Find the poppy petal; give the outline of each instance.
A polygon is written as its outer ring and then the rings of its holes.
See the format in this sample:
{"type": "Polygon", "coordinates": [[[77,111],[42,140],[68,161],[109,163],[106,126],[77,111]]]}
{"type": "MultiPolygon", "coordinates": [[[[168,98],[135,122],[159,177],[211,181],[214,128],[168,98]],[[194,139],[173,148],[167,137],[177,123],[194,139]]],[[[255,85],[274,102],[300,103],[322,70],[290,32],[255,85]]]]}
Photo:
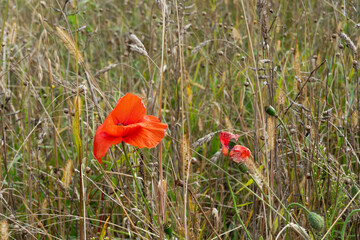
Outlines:
{"type": "Polygon", "coordinates": [[[113,137],[119,137],[123,136],[124,128],[124,126],[115,124],[113,117],[114,116],[110,114],[105,120],[103,124],[102,125],[102,131],[106,133],[108,136],[113,137]]]}
{"type": "Polygon", "coordinates": [[[137,96],[130,93],[127,93],[126,95],[119,99],[119,100],[116,106],[110,114],[113,118],[115,124],[119,124],[128,125],[134,123],[136,123],[144,117],[146,113],[146,109],[141,99],[137,96]]]}
{"type": "Polygon", "coordinates": [[[165,134],[165,130],[168,128],[167,124],[161,123],[159,119],[154,116],[146,115],[140,123],[128,125],[129,126],[124,126],[124,131],[123,140],[124,142],[137,147],[142,148],[146,147],[147,148],[153,148],[161,141],[165,134]]]}
{"type": "Polygon", "coordinates": [[[237,163],[244,162],[246,162],[246,159],[250,157],[251,155],[251,153],[249,149],[243,146],[239,145],[235,145],[231,152],[230,153],[230,158],[237,163]]]}
{"type": "Polygon", "coordinates": [[[103,124],[98,127],[98,128],[95,134],[93,149],[95,158],[97,159],[99,163],[102,163],[102,157],[104,157],[111,146],[119,143],[122,142],[122,137],[113,137],[108,135],[104,130],[104,124],[103,124]]]}
{"type": "Polygon", "coordinates": [[[103,158],[111,146],[122,142],[123,141],[137,147],[142,148],[146,147],[150,148],[154,147],[161,141],[165,134],[165,130],[167,129],[167,124],[161,123],[159,119],[154,116],[146,115],[146,109],[140,98],[135,95],[129,93],[119,99],[119,100],[116,106],[101,125],[98,128],[95,134],[93,151],[96,158],[101,164],[103,158]]]}
{"type": "Polygon", "coordinates": [[[238,134],[234,134],[227,132],[221,132],[220,135],[220,140],[223,147],[228,148],[229,148],[229,142],[231,139],[235,139],[236,142],[239,137],[239,135],[238,134]]]}

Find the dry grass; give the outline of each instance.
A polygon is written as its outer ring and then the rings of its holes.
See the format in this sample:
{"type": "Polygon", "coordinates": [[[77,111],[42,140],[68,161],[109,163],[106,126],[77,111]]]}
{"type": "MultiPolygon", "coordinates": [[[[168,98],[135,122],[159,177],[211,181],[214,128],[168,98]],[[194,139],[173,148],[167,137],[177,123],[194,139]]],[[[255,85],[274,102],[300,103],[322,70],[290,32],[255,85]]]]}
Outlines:
{"type": "Polygon", "coordinates": [[[0,239],[101,239],[267,239],[340,239],[343,227],[348,239],[360,239],[358,215],[353,214],[344,228],[344,221],[352,211],[360,208],[357,196],[360,173],[360,105],[358,49],[360,45],[359,30],[359,3],[355,1],[224,1],[108,1],[79,0],[63,5],[67,1],[23,1],[5,0],[1,2],[0,91],[0,239]],[[145,100],[148,114],[159,116],[169,127],[160,146],[154,149],[137,149],[131,146],[111,148],[101,166],[94,158],[92,151],[94,133],[120,97],[128,92],[136,93],[145,100]],[[248,172],[221,154],[219,136],[220,131],[230,131],[240,135],[238,143],[251,149],[253,169],[248,172]],[[306,209],[325,217],[324,230],[316,230],[301,207],[286,209],[292,203],[302,204],[306,209]],[[270,104],[276,109],[279,119],[269,116],[264,110],[270,104]]]}

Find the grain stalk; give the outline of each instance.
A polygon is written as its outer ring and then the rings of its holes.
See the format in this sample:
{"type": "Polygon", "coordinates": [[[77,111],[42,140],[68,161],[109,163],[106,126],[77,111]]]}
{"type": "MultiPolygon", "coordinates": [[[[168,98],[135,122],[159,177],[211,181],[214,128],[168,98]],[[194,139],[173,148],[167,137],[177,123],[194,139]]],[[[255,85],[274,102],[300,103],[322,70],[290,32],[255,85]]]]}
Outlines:
{"type": "MultiPolygon", "coordinates": [[[[76,96],[74,104],[75,106],[75,114],[73,122],[73,132],[75,140],[78,157],[78,168],[80,172],[79,177],[79,184],[80,182],[79,189],[80,197],[79,201],[80,217],[80,239],[83,240],[87,239],[86,232],[86,206],[84,196],[86,196],[83,180],[83,166],[82,162],[83,158],[83,150],[81,137],[80,133],[82,128],[80,119],[82,110],[81,105],[81,98],[79,92],[79,72],[78,63],[83,63],[83,58],[78,48],[78,38],[77,31],[75,31],[75,41],[74,43],[70,37],[70,39],[63,35],[63,41],[65,45],[68,49],[75,57],[76,63],[75,62],[76,84],[76,96]],[[68,41],[68,43],[65,42],[68,41]]],[[[78,27],[77,22],[77,0],[74,0],[75,24],[75,29],[79,28],[78,27]]]]}
{"type": "Polygon", "coordinates": [[[3,39],[5,31],[5,25],[7,17],[8,12],[9,0],[7,0],[6,3],[4,10],[3,17],[2,22],[3,20],[2,27],[0,41],[0,54],[2,49],[3,44],[1,43],[3,43],[3,39]]]}
{"type": "MultiPolygon", "coordinates": [[[[57,129],[55,124],[53,124],[52,127],[53,147],[54,147],[53,154],[56,168],[59,169],[58,149],[57,138],[57,129]]],[[[57,210],[58,211],[60,216],[59,219],[61,224],[63,221],[63,220],[61,212],[62,212],[61,205],[61,195],[60,188],[57,184],[56,188],[57,200],[56,202],[57,210]]],[[[51,62],[49,58],[47,58],[48,69],[49,77],[49,85],[53,87],[52,69],[51,62]]],[[[60,231],[62,236],[64,237],[65,235],[65,229],[64,225],[60,224],[60,231]]],[[[52,106],[52,113],[51,118],[56,119],[55,107],[53,103],[52,106]]],[[[51,101],[52,103],[54,100],[54,91],[51,90],[51,95],[50,93],[51,101]]],[[[48,53],[47,44],[46,46],[46,51],[48,57],[48,53]]]]}
{"type": "MultiPolygon", "coordinates": [[[[160,236],[160,240],[164,239],[163,225],[165,221],[166,213],[166,209],[164,205],[165,201],[165,199],[163,199],[164,193],[167,189],[163,189],[163,183],[162,185],[163,177],[163,173],[162,150],[162,144],[160,143],[158,148],[159,154],[159,160],[158,158],[159,166],[159,186],[158,184],[159,194],[158,198],[159,200],[159,216],[160,236]]],[[[166,21],[166,15],[165,8],[166,4],[165,0],[161,0],[159,1],[164,1],[161,8],[162,12],[162,31],[161,56],[160,75],[159,98],[158,103],[159,107],[158,114],[159,119],[163,118],[162,117],[163,86],[164,70],[164,63],[165,47],[165,43],[166,21]]]]}
{"type": "MultiPolygon", "coordinates": [[[[253,95],[252,98],[254,106],[254,120],[255,124],[254,139],[254,160],[255,162],[259,161],[260,154],[259,137],[259,129],[263,129],[263,135],[266,136],[265,125],[265,116],[263,107],[262,96],[260,87],[258,67],[257,61],[255,55],[255,50],[253,46],[251,34],[249,27],[249,23],[244,2],[245,1],[241,0],[241,6],[243,11],[245,22],[247,34],[249,38],[249,42],[252,59],[255,70],[255,91],[252,92],[253,95]]],[[[253,224],[255,228],[256,223],[254,219],[253,224]]],[[[254,207],[255,205],[255,198],[254,200],[254,207]]]]}
{"type": "MultiPolygon", "coordinates": [[[[178,2],[177,0],[175,2],[177,25],[178,36],[179,42],[178,44],[179,50],[180,74],[181,100],[181,137],[182,139],[185,135],[184,118],[184,63],[182,47],[183,46],[181,34],[181,27],[180,29],[181,24],[179,15],[178,2]]],[[[183,191],[184,206],[183,207],[183,220],[184,228],[185,240],[189,239],[188,233],[187,218],[187,200],[188,176],[186,176],[185,179],[185,191],[183,191]]]]}
{"type": "MultiPolygon", "coordinates": [[[[32,83],[30,73],[31,65],[31,57],[29,56],[28,68],[28,72],[27,81],[28,79],[27,86],[27,93],[28,91],[27,98],[27,117],[26,115],[27,121],[27,134],[29,137],[27,143],[27,156],[28,160],[27,169],[29,175],[27,181],[25,178],[25,173],[24,176],[24,182],[28,182],[29,184],[29,189],[28,187],[29,195],[29,201],[28,206],[29,204],[30,209],[32,209],[32,197],[33,193],[32,184],[32,154],[31,150],[32,146],[31,141],[32,137],[31,136],[31,125],[32,119],[31,121],[32,116],[31,113],[32,107],[31,103],[30,94],[29,94],[31,91],[30,87],[32,83]]],[[[31,225],[33,221],[31,214],[28,215],[31,225]]],[[[26,165],[25,163],[24,166],[26,165]]]]}

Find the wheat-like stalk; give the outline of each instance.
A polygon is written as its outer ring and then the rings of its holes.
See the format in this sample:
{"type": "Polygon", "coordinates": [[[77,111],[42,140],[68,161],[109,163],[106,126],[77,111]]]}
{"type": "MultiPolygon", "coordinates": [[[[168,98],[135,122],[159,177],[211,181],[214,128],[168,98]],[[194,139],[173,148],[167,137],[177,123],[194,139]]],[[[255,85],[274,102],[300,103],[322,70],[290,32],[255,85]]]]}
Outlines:
{"type": "Polygon", "coordinates": [[[14,21],[12,25],[11,30],[9,37],[9,42],[11,45],[15,44],[16,39],[17,35],[17,25],[15,21],[14,21]]]}
{"type": "Polygon", "coordinates": [[[180,148],[182,168],[183,177],[184,181],[187,177],[188,178],[187,174],[189,170],[191,157],[189,142],[186,135],[183,135],[180,142],[180,148]]]}
{"type": "Polygon", "coordinates": [[[120,65],[120,63],[113,63],[115,64],[111,64],[101,69],[94,74],[94,77],[97,77],[102,74],[120,65]]]}
{"type": "Polygon", "coordinates": [[[129,50],[133,52],[136,52],[142,55],[147,56],[148,56],[148,54],[144,48],[141,48],[136,45],[132,44],[129,44],[129,50]]]}
{"type": "Polygon", "coordinates": [[[158,6],[161,10],[164,14],[165,12],[165,18],[168,18],[170,14],[170,11],[166,3],[166,1],[162,0],[157,0],[154,2],[156,2],[158,6]]]}
{"type": "Polygon", "coordinates": [[[67,49],[73,56],[75,58],[76,58],[79,63],[83,63],[84,62],[83,57],[81,53],[76,45],[74,41],[68,33],[62,29],[58,27],[56,27],[56,30],[57,34],[67,49]]]}
{"type": "Polygon", "coordinates": [[[9,237],[8,224],[6,220],[4,220],[0,222],[0,240],[9,240],[9,237]]]}
{"type": "Polygon", "coordinates": [[[130,34],[129,39],[132,43],[140,48],[145,50],[145,47],[139,38],[134,34],[130,34]]]}
{"type": "Polygon", "coordinates": [[[62,180],[63,183],[65,188],[68,188],[70,186],[72,174],[73,174],[73,162],[72,160],[68,160],[65,167],[62,180]]]}
{"type": "Polygon", "coordinates": [[[357,48],[354,43],[346,34],[342,32],[338,32],[337,34],[338,34],[340,38],[344,40],[347,47],[352,50],[354,54],[357,54],[357,48]]]}
{"type": "Polygon", "coordinates": [[[307,239],[311,239],[310,237],[304,228],[294,223],[290,223],[286,225],[278,234],[275,240],[279,239],[281,234],[288,228],[290,228],[297,232],[302,238],[307,239]]]}
{"type": "Polygon", "coordinates": [[[192,148],[196,148],[200,146],[205,143],[209,142],[213,137],[214,135],[218,134],[219,131],[214,131],[216,132],[212,132],[199,139],[191,145],[192,148]]]}

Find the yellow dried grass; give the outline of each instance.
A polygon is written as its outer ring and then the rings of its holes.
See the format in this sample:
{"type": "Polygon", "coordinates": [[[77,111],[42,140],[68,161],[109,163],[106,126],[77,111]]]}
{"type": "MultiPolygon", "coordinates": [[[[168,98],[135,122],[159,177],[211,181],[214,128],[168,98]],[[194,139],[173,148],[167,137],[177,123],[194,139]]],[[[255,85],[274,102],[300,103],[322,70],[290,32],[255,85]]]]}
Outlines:
{"type": "Polygon", "coordinates": [[[58,27],[56,27],[56,30],[57,34],[67,49],[79,63],[83,63],[84,62],[83,57],[81,53],[75,43],[71,36],[65,31],[62,29],[58,27]]]}
{"type": "Polygon", "coordinates": [[[9,237],[8,224],[6,220],[4,220],[0,222],[0,240],[9,240],[9,237]]]}
{"type": "Polygon", "coordinates": [[[65,166],[62,179],[63,184],[66,189],[70,186],[72,176],[73,172],[73,162],[72,160],[68,160],[65,166]]]}
{"type": "Polygon", "coordinates": [[[183,179],[187,178],[188,173],[190,165],[191,156],[189,142],[186,135],[183,135],[180,142],[180,151],[181,157],[182,169],[183,179]]]}

